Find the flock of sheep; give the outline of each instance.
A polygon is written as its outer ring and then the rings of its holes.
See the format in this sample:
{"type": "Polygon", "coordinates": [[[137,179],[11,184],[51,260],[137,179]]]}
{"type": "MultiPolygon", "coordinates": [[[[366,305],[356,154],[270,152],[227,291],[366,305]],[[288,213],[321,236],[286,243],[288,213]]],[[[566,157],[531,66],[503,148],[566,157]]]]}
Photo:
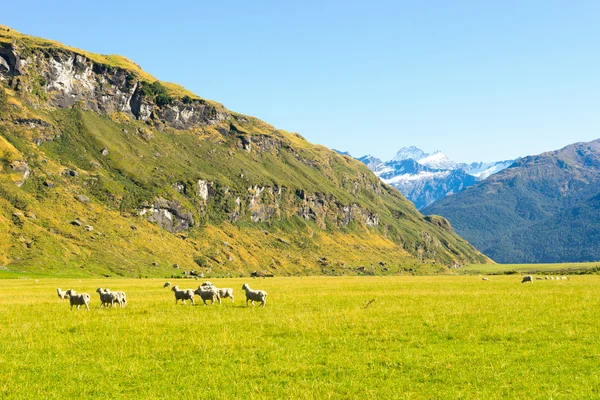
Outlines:
{"type": "MultiPolygon", "coordinates": [[[[180,299],[184,305],[186,300],[190,300],[193,306],[195,303],[194,298],[197,294],[202,300],[205,306],[210,299],[212,305],[216,301],[221,305],[221,299],[228,298],[234,302],[233,288],[218,288],[208,281],[200,285],[196,290],[190,289],[181,289],[177,286],[172,287],[175,297],[175,305],[180,299]]],[[[100,287],[95,291],[99,294],[101,303],[100,307],[113,307],[117,305],[121,308],[125,307],[127,300],[125,292],[121,291],[112,292],[110,289],[100,287]]],[[[58,297],[62,300],[69,298],[71,311],[75,305],[78,310],[83,305],[89,312],[89,305],[91,297],[88,293],[77,294],[75,290],[71,289],[64,291],[57,287],[58,297]]],[[[263,308],[266,304],[267,291],[262,290],[252,290],[246,282],[242,287],[246,295],[246,307],[250,303],[255,307],[255,301],[259,302],[263,308]]],[[[162,287],[167,288],[171,286],[171,282],[166,282],[162,287]]]]}
{"type": "MultiPolygon", "coordinates": [[[[539,280],[568,280],[567,276],[545,276],[544,278],[540,277],[537,277],[534,279],[539,280]]],[[[533,283],[534,278],[530,275],[525,275],[527,276],[523,276],[521,284],[522,283],[530,282],[533,283]]],[[[488,278],[483,276],[482,280],[487,281],[490,279],[488,278]]]]}

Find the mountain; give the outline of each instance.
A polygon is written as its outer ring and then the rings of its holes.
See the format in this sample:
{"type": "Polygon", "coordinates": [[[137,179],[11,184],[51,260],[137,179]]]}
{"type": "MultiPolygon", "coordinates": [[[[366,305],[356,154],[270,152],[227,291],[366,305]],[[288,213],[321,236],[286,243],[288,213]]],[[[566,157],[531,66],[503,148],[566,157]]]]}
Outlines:
{"type": "Polygon", "coordinates": [[[519,159],[508,168],[457,194],[440,200],[422,211],[426,214],[438,214],[448,218],[456,230],[494,260],[505,263],[535,263],[585,261],[600,261],[600,247],[597,242],[600,230],[600,139],[587,143],[576,143],[559,150],[519,159]]]}
{"type": "Polygon", "coordinates": [[[281,275],[315,273],[338,274],[380,271],[379,262],[394,273],[405,270],[434,272],[457,264],[490,261],[454,233],[442,217],[425,218],[396,190],[382,183],[363,163],[310,143],[298,134],[279,130],[256,118],[229,111],[222,105],[199,97],[177,85],[156,80],[130,60],[119,56],[94,54],[0,27],[0,265],[5,269],[66,276],[83,275],[164,276],[194,269],[211,276],[246,275],[255,269],[281,275]]]}
{"type": "Polygon", "coordinates": [[[459,164],[451,160],[443,153],[439,151],[429,154],[414,146],[401,148],[392,160],[385,162],[372,156],[364,156],[357,159],[365,164],[379,177],[386,183],[396,188],[419,209],[423,208],[448,195],[457,193],[474,184],[506,168],[512,164],[513,160],[486,163],[478,162],[467,164],[463,163],[459,164]]]}

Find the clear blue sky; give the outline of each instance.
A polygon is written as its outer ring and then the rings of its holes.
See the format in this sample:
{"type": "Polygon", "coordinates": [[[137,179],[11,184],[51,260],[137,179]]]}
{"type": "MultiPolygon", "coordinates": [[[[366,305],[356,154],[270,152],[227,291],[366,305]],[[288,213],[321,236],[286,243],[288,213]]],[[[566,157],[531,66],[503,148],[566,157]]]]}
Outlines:
{"type": "Polygon", "coordinates": [[[559,148],[569,143],[600,138],[600,1],[511,0],[493,1],[272,1],[113,1],[91,2],[75,1],[35,2],[23,0],[3,3],[1,23],[25,33],[57,40],[69,45],[104,54],[115,53],[130,57],[158,79],[180,83],[202,97],[219,101],[232,110],[258,117],[280,128],[301,133],[310,141],[350,152],[356,156],[368,153],[387,159],[404,145],[417,145],[427,151],[440,149],[457,161],[485,161],[506,159],[559,148]]]}

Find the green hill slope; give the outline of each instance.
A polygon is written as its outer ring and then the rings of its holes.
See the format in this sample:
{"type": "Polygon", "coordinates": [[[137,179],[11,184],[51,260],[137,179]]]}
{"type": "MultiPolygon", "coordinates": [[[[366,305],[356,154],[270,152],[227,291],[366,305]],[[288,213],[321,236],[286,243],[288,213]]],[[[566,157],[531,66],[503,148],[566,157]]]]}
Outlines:
{"type": "Polygon", "coordinates": [[[600,192],[600,139],[587,143],[577,143],[556,151],[520,159],[509,168],[462,192],[444,199],[423,210],[425,214],[432,213],[441,215],[449,219],[455,229],[484,253],[496,261],[504,263],[545,263],[595,261],[600,260],[600,248],[597,244],[600,215],[597,196],[600,192]]]}
{"type": "Polygon", "coordinates": [[[228,111],[222,105],[200,98],[175,85],[158,82],[124,57],[95,55],[0,27],[0,264],[10,270],[65,275],[163,275],[193,269],[209,275],[245,274],[256,269],[276,274],[326,273],[331,274],[396,272],[400,270],[435,271],[458,264],[490,261],[444,224],[425,218],[394,189],[382,184],[362,163],[306,141],[300,135],[279,130],[260,120],[228,111]]]}

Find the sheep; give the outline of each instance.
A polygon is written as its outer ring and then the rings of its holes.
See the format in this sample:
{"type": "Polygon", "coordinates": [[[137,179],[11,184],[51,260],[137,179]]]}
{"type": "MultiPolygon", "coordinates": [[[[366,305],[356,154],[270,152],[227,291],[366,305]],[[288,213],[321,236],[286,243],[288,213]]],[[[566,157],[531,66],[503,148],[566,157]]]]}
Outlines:
{"type": "Polygon", "coordinates": [[[101,302],[101,306],[110,304],[111,308],[116,302],[121,309],[126,305],[127,301],[125,292],[119,291],[112,292],[108,289],[99,288],[95,291],[100,295],[101,302]]]}
{"type": "Polygon", "coordinates": [[[230,302],[234,302],[233,289],[231,288],[216,288],[214,284],[213,284],[209,281],[205,281],[199,288],[203,287],[206,288],[213,288],[218,291],[219,296],[221,299],[226,298],[230,298],[230,302]]]}
{"type": "Polygon", "coordinates": [[[214,304],[215,300],[221,305],[221,299],[218,290],[213,286],[199,286],[194,292],[195,294],[200,296],[205,306],[207,300],[211,300],[211,305],[214,304]]]}
{"type": "Polygon", "coordinates": [[[173,286],[171,290],[173,291],[175,295],[176,303],[177,305],[178,300],[182,300],[182,303],[185,304],[185,300],[191,300],[192,305],[194,305],[195,304],[194,299],[194,291],[191,289],[186,289],[180,290],[177,285],[173,286]]]}
{"type": "Polygon", "coordinates": [[[59,288],[56,289],[59,298],[62,300],[63,300],[68,297],[68,294],[67,296],[66,291],[63,291],[59,288]]]}
{"type": "Polygon", "coordinates": [[[108,307],[108,305],[112,306],[114,302],[114,294],[109,291],[111,290],[104,289],[100,287],[95,291],[99,294],[101,303],[100,308],[104,306],[108,307]]]}
{"type": "Polygon", "coordinates": [[[562,276],[562,280],[568,280],[567,276],[562,276]]]}
{"type": "Polygon", "coordinates": [[[526,275],[528,276],[524,276],[522,280],[522,283],[530,282],[533,283],[533,277],[530,275],[526,275]]]}
{"type": "Polygon", "coordinates": [[[546,280],[548,280],[551,279],[547,276],[546,275],[544,279],[546,280]]]}
{"type": "Polygon", "coordinates": [[[87,311],[89,311],[90,295],[86,293],[78,294],[72,289],[68,289],[65,294],[69,296],[70,303],[70,307],[71,311],[74,305],[75,305],[78,311],[81,305],[85,305],[87,311]]]}
{"type": "Polygon", "coordinates": [[[483,277],[482,280],[484,281],[488,281],[489,279],[485,277],[483,277]]]}
{"type": "Polygon", "coordinates": [[[115,302],[116,300],[120,307],[120,308],[124,308],[127,303],[126,293],[122,291],[114,291],[116,292],[112,292],[115,296],[115,302]]]}
{"type": "Polygon", "coordinates": [[[252,290],[247,283],[246,283],[242,285],[242,289],[245,291],[246,295],[246,304],[248,307],[248,301],[250,301],[251,302],[253,306],[255,306],[254,301],[258,301],[261,302],[261,306],[264,307],[266,303],[266,300],[267,292],[266,292],[262,290],[252,290]]]}
{"type": "Polygon", "coordinates": [[[171,283],[167,281],[163,286],[163,288],[167,288],[171,286],[171,283]]]}
{"type": "Polygon", "coordinates": [[[536,280],[542,280],[544,279],[540,277],[536,277],[536,280]]]}

